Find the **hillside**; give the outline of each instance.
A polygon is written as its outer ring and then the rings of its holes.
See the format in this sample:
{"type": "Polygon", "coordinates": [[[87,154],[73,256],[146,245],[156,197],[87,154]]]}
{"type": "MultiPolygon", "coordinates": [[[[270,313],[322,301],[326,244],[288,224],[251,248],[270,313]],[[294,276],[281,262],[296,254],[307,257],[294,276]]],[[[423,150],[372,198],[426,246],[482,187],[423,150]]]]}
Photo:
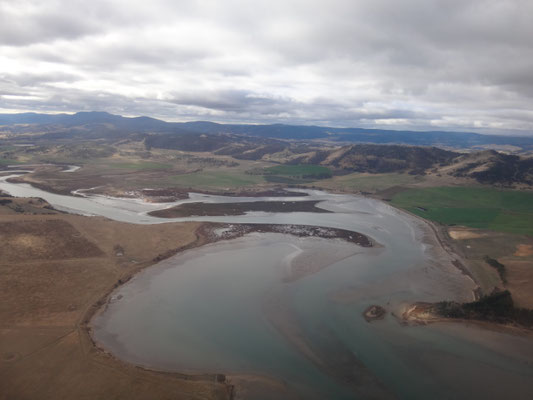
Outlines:
{"type": "Polygon", "coordinates": [[[330,151],[318,151],[293,158],[290,163],[301,163],[318,164],[332,167],[337,170],[343,171],[379,173],[388,172],[400,172],[423,173],[426,169],[449,163],[460,154],[433,147],[422,147],[391,145],[377,145],[365,144],[347,146],[330,151]]]}
{"type": "Polygon", "coordinates": [[[32,113],[12,114],[0,114],[0,133],[8,137],[32,134],[47,134],[54,138],[67,138],[73,136],[81,136],[94,138],[123,137],[133,133],[159,133],[170,134],[197,133],[211,135],[228,134],[264,138],[287,140],[324,140],[335,143],[357,143],[400,144],[468,149],[504,148],[516,151],[533,151],[533,137],[483,135],[478,133],[437,131],[421,132],[417,131],[356,128],[339,128],[315,126],[300,126],[277,124],[266,125],[226,124],[199,121],[193,122],[167,122],[147,117],[128,118],[103,112],[80,112],[75,114],[57,114],[53,115],[32,113]]]}
{"type": "MultiPolygon", "coordinates": [[[[229,158],[246,161],[257,161],[293,165],[319,165],[325,167],[335,175],[342,175],[354,172],[375,173],[407,173],[413,175],[435,175],[471,179],[481,183],[503,186],[533,185],[533,158],[512,154],[506,154],[491,150],[463,152],[452,151],[434,146],[413,146],[412,143],[433,143],[442,137],[432,132],[373,131],[371,137],[375,143],[348,144],[336,141],[341,137],[330,134],[340,130],[331,128],[276,125],[224,125],[206,122],[170,123],[146,117],[128,118],[101,112],[51,115],[27,114],[0,115],[0,158],[0,165],[14,163],[21,159],[50,160],[50,148],[55,146],[55,158],[66,160],[109,157],[117,153],[117,143],[137,143],[137,156],[149,160],[153,149],[208,153],[210,157],[229,158]],[[410,144],[381,144],[394,136],[396,142],[405,142],[410,144]],[[329,140],[310,140],[320,138],[327,130],[329,140]]],[[[464,134],[461,146],[472,146],[482,140],[500,140],[508,145],[520,142],[523,147],[533,146],[533,138],[491,137],[474,134],[464,134]]],[[[454,133],[444,133],[449,145],[458,136],[454,133]]],[[[262,171],[252,171],[252,174],[262,175],[262,171]]],[[[289,178],[283,178],[282,182],[289,182],[289,178]]],[[[359,136],[370,140],[370,136],[359,136]]]]}
{"type": "Polygon", "coordinates": [[[495,151],[484,151],[475,153],[467,154],[455,158],[450,165],[441,168],[441,172],[458,177],[471,177],[482,183],[492,184],[497,183],[520,183],[533,184],[533,158],[522,158],[516,155],[510,155],[499,153],[495,151]]]}

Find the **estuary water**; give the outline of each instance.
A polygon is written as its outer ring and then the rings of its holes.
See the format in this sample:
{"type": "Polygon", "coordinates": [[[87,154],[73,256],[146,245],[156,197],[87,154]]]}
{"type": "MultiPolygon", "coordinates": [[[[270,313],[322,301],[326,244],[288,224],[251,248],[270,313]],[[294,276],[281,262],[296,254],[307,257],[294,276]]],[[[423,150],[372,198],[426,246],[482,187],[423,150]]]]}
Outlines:
{"type": "Polygon", "coordinates": [[[531,338],[484,330],[469,325],[441,323],[424,326],[404,326],[397,317],[414,301],[471,300],[475,284],[451,264],[453,258],[439,247],[430,228],[423,222],[374,199],[308,190],[309,196],[280,198],[229,198],[221,196],[193,195],[183,202],[200,201],[209,202],[322,200],[318,205],[334,213],[249,213],[243,216],[162,219],[145,215],[149,211],[178,204],[149,204],[139,200],[110,198],[101,196],[79,197],[54,195],[24,184],[10,184],[0,177],[0,189],[15,196],[42,197],[57,208],[88,215],[101,215],[120,221],[145,224],[192,220],[238,223],[299,224],[341,228],[363,233],[374,240],[376,247],[364,248],[335,239],[300,238],[279,234],[251,234],[235,240],[219,242],[183,252],[143,271],[113,293],[107,307],[92,320],[93,335],[99,344],[123,360],[157,369],[195,373],[226,373],[237,385],[237,397],[258,399],[262,398],[343,399],[393,398],[412,399],[533,398],[533,344],[531,338]],[[382,305],[388,312],[383,320],[368,322],[361,316],[364,310],[372,304],[382,305]]]}

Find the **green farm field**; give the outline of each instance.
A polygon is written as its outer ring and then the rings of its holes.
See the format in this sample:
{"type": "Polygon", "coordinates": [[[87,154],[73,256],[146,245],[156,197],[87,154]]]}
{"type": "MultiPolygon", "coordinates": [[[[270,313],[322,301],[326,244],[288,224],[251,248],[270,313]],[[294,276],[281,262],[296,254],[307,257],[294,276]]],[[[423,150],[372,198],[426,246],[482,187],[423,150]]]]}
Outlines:
{"type": "Polygon", "coordinates": [[[407,189],[394,195],[391,200],[391,204],[409,211],[424,218],[448,225],[462,225],[475,228],[529,235],[533,237],[533,193],[489,188],[445,187],[434,187],[432,188],[415,188],[407,189]]]}
{"type": "Polygon", "coordinates": [[[327,168],[323,166],[315,165],[280,165],[266,168],[265,169],[265,173],[274,175],[297,176],[307,177],[324,176],[331,176],[331,171],[327,168]]]}
{"type": "Polygon", "coordinates": [[[331,169],[318,165],[278,165],[263,169],[264,178],[267,182],[285,184],[303,184],[312,182],[318,179],[330,178],[332,175],[331,169]]]}
{"type": "Polygon", "coordinates": [[[390,188],[394,186],[414,184],[423,180],[423,177],[413,175],[396,173],[376,174],[353,173],[347,175],[335,176],[329,179],[314,182],[313,185],[326,189],[332,190],[353,191],[359,191],[374,192],[390,188]]]}
{"type": "Polygon", "coordinates": [[[108,163],[108,167],[114,168],[134,170],[149,170],[168,169],[172,168],[172,164],[146,161],[138,161],[136,162],[120,162],[108,163]]]}
{"type": "Polygon", "coordinates": [[[199,172],[172,176],[167,179],[174,185],[185,187],[193,187],[205,189],[232,189],[242,187],[257,185],[265,182],[262,176],[245,174],[242,170],[234,168],[231,169],[215,171],[211,170],[206,170],[199,172]]]}

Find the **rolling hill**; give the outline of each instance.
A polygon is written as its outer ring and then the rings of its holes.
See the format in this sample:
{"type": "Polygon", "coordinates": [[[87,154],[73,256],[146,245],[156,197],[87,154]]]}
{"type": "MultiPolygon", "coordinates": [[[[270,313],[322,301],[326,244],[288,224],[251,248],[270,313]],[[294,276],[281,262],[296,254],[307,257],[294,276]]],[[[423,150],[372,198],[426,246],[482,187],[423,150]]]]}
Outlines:
{"type": "MultiPolygon", "coordinates": [[[[506,154],[491,150],[475,151],[476,146],[489,146],[496,143],[521,149],[533,149],[533,138],[523,137],[490,136],[468,133],[367,130],[356,128],[345,129],[309,126],[267,125],[227,125],[205,122],[169,123],[148,117],[128,118],[103,112],[81,112],[76,114],[45,115],[32,113],[20,114],[0,114],[0,144],[6,147],[37,143],[44,146],[48,144],[92,142],[98,146],[91,150],[100,156],[103,148],[106,154],[114,154],[114,144],[124,140],[137,142],[145,147],[148,156],[151,149],[165,149],[189,152],[207,152],[215,156],[229,156],[238,160],[259,160],[290,165],[316,165],[324,167],[338,175],[354,172],[381,173],[399,172],[415,175],[435,174],[473,179],[481,183],[508,186],[519,184],[533,185],[533,158],[512,154],[506,154]],[[450,148],[470,149],[465,153],[450,148]]],[[[4,151],[0,156],[12,163],[13,151],[4,151]]],[[[28,147],[27,152],[35,151],[35,147],[28,147]]],[[[87,153],[85,146],[81,151],[87,153]]]]}
{"type": "Polygon", "coordinates": [[[132,133],[147,133],[176,134],[197,133],[210,135],[229,134],[244,136],[285,140],[318,140],[336,143],[357,143],[400,144],[443,147],[462,149],[474,149],[497,148],[503,146],[511,146],[519,150],[533,150],[533,137],[484,135],[475,133],[463,132],[430,131],[426,132],[399,130],[391,130],[356,128],[338,128],[314,126],[300,126],[277,124],[266,125],[234,124],[222,124],[202,121],[190,122],[168,122],[148,117],[129,118],[102,112],[79,112],[75,114],[42,114],[32,113],[10,114],[0,114],[0,130],[5,134],[16,135],[34,133],[47,134],[54,138],[67,138],[73,136],[81,136],[94,138],[127,136],[132,133]]]}

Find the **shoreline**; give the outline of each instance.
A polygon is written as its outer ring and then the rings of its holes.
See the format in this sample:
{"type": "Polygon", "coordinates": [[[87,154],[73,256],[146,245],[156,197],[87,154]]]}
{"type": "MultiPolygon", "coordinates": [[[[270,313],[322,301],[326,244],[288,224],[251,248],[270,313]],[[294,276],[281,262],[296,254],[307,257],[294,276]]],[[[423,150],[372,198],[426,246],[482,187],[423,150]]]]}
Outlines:
{"type": "Polygon", "coordinates": [[[134,367],[143,370],[187,380],[214,382],[226,385],[227,389],[230,394],[230,399],[234,398],[236,386],[227,381],[231,375],[220,373],[190,374],[177,371],[167,371],[135,364],[122,360],[101,346],[92,336],[91,320],[99,313],[104,312],[116,289],[127,283],[135,276],[148,268],[156,266],[159,262],[185,251],[201,247],[205,245],[225,240],[237,239],[247,234],[256,232],[263,233],[276,233],[287,234],[299,237],[318,237],[326,239],[340,239],[364,247],[371,247],[375,244],[371,239],[360,233],[340,229],[301,225],[247,224],[232,224],[204,222],[194,232],[196,239],[188,244],[158,255],[149,262],[124,276],[117,281],[87,309],[78,326],[78,331],[90,344],[93,350],[110,358],[126,367],[134,367]]]}
{"type": "MultiPolygon", "coordinates": [[[[355,232],[332,228],[324,228],[301,225],[249,224],[233,224],[209,222],[204,222],[195,231],[196,238],[194,242],[159,255],[149,263],[130,274],[125,278],[118,281],[96,302],[91,306],[86,314],[80,327],[84,335],[90,342],[93,348],[125,366],[132,366],[144,370],[188,380],[209,381],[214,381],[228,386],[231,396],[235,396],[235,388],[230,381],[232,375],[221,373],[191,374],[175,371],[166,371],[127,362],[122,360],[100,346],[92,337],[90,323],[91,319],[99,312],[103,311],[113,292],[140,272],[149,267],[155,266],[159,262],[180,253],[209,244],[225,240],[236,239],[250,233],[275,233],[288,234],[300,237],[319,237],[327,239],[342,239],[366,247],[372,247],[373,243],[366,236],[359,234],[369,243],[365,245],[353,240],[355,232]],[[317,228],[326,230],[324,237],[312,234],[317,228]],[[337,236],[327,230],[337,231],[337,236]],[[288,230],[280,229],[289,226],[288,230]],[[351,234],[353,238],[346,238],[351,234]]],[[[403,312],[401,316],[395,317],[404,324],[418,324],[422,325],[439,322],[461,324],[469,323],[486,329],[520,335],[531,335],[533,331],[523,328],[484,321],[452,319],[434,316],[430,318],[413,318],[412,313],[415,306],[424,303],[413,303],[410,309],[403,312]]],[[[456,256],[448,246],[444,246],[444,241],[439,236],[437,228],[429,221],[400,209],[393,207],[394,209],[407,214],[428,225],[432,232],[436,242],[444,251],[452,257],[456,256]]],[[[468,274],[452,262],[456,268],[473,280],[468,274]]],[[[255,375],[249,375],[248,379],[254,380],[255,375]]]]}
{"type": "Polygon", "coordinates": [[[439,315],[433,312],[434,303],[422,302],[416,302],[409,305],[405,311],[400,316],[396,316],[401,323],[407,325],[424,325],[442,323],[466,325],[470,324],[487,330],[515,335],[533,337],[533,328],[529,328],[520,325],[500,323],[491,321],[477,319],[455,318],[450,318],[439,315]]]}
{"type": "Polygon", "coordinates": [[[112,294],[120,287],[124,285],[141,272],[155,266],[161,261],[174,255],[212,243],[205,233],[211,228],[211,223],[207,222],[201,224],[194,232],[196,239],[192,242],[174,249],[158,255],[150,261],[146,262],[116,281],[113,285],[108,288],[99,298],[88,307],[77,325],[76,330],[83,340],[82,341],[89,344],[89,349],[84,351],[95,353],[96,356],[103,356],[118,364],[121,369],[127,370],[132,368],[154,374],[186,381],[194,381],[224,385],[229,400],[235,399],[237,385],[235,385],[228,381],[229,375],[222,373],[211,372],[201,373],[190,373],[171,370],[160,369],[133,363],[123,360],[104,348],[93,338],[92,333],[91,320],[98,314],[104,312],[112,298],[112,294]]]}
{"type": "MultiPolygon", "coordinates": [[[[436,323],[444,323],[464,325],[474,325],[480,328],[496,332],[501,332],[523,336],[524,335],[533,337],[533,328],[528,328],[523,326],[483,320],[458,318],[450,318],[435,314],[431,310],[435,303],[419,302],[415,302],[409,304],[406,310],[396,317],[401,323],[406,324],[424,325],[436,323]]],[[[472,291],[473,301],[479,301],[483,294],[480,285],[469,270],[464,259],[458,253],[455,248],[451,238],[443,231],[443,227],[438,225],[434,222],[405,210],[392,205],[382,199],[377,199],[384,202],[398,211],[403,212],[428,225],[432,231],[438,244],[453,260],[451,264],[464,275],[468,277],[476,286],[472,291]]]]}
{"type": "Polygon", "coordinates": [[[451,264],[459,271],[470,279],[476,286],[472,291],[472,296],[474,301],[478,300],[481,296],[481,288],[478,281],[474,277],[466,265],[464,260],[455,249],[453,244],[450,240],[437,224],[429,220],[403,209],[394,206],[382,199],[374,197],[370,197],[379,200],[398,211],[409,215],[423,224],[428,226],[432,232],[435,240],[439,247],[448,255],[452,258],[451,264]]]}

